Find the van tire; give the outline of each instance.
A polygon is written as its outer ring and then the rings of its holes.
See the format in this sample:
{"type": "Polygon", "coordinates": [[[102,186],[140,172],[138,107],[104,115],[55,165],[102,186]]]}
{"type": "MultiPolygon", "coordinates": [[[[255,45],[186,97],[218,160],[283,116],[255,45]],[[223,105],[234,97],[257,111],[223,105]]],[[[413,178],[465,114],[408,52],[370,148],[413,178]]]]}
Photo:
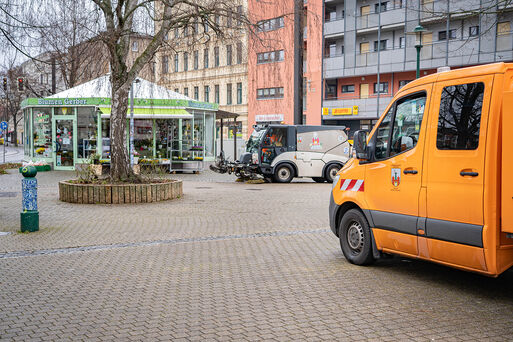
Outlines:
{"type": "Polygon", "coordinates": [[[274,181],[278,183],[290,183],[294,177],[294,171],[292,167],[290,165],[286,164],[282,164],[277,167],[276,168],[274,174],[274,181]]]}
{"type": "Polygon", "coordinates": [[[312,180],[318,183],[322,183],[326,181],[325,180],[323,177],[312,177],[312,180]]]}
{"type": "Polygon", "coordinates": [[[335,176],[342,167],[340,164],[332,164],[328,166],[325,172],[325,180],[329,183],[333,183],[335,176]]]}
{"type": "Polygon", "coordinates": [[[374,259],[372,251],[372,237],[368,222],[367,221],[362,212],[356,209],[349,209],[344,215],[340,221],[338,234],[342,251],[346,259],[350,262],[357,265],[367,265],[373,263],[375,259],[374,259]]]}

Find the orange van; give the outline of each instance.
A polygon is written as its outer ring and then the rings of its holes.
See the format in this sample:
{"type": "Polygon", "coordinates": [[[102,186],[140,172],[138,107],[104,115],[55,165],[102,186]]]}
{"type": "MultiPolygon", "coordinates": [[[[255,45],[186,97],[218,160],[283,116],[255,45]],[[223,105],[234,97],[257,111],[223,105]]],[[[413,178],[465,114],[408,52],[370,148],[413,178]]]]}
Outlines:
{"type": "Polygon", "coordinates": [[[329,211],[331,229],[339,238],[343,253],[347,260],[358,265],[368,264],[385,254],[393,254],[432,261],[446,265],[495,277],[513,265],[513,63],[498,63],[433,74],[408,83],[397,94],[371,132],[357,131],[354,135],[354,156],[338,174],[333,183],[329,211]]]}

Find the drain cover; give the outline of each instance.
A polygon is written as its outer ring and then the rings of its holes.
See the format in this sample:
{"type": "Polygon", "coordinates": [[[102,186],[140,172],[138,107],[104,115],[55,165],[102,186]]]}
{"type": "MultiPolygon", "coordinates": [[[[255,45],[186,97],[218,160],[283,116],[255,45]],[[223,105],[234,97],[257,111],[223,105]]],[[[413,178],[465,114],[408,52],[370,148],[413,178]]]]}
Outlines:
{"type": "Polygon", "coordinates": [[[264,189],[256,188],[249,188],[244,190],[255,191],[261,191],[264,189]]]}
{"type": "Polygon", "coordinates": [[[10,235],[12,233],[10,232],[0,232],[0,236],[10,235]]]}
{"type": "Polygon", "coordinates": [[[212,189],[212,187],[197,187],[194,189],[212,189]]]}
{"type": "Polygon", "coordinates": [[[16,197],[16,194],[18,193],[14,192],[0,192],[0,197],[16,197]]]}

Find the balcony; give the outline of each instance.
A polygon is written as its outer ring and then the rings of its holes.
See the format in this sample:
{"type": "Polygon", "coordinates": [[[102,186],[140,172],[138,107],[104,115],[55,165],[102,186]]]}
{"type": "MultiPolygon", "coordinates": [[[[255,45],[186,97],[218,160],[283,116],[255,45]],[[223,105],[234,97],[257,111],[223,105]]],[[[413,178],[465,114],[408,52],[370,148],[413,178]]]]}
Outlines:
{"type": "MultiPolygon", "coordinates": [[[[404,57],[404,49],[399,48],[397,49],[389,49],[381,51],[380,60],[380,65],[386,64],[390,64],[396,61],[403,61],[404,57]]],[[[378,52],[369,52],[365,53],[357,53],[356,58],[356,66],[359,67],[376,66],[378,63],[378,52]]]]}
{"type": "Polygon", "coordinates": [[[382,27],[384,26],[398,24],[404,24],[405,14],[405,7],[398,7],[396,8],[391,8],[381,12],[381,19],[378,18],[380,14],[376,13],[373,13],[357,17],[357,30],[364,30],[373,28],[378,29],[379,19],[382,27]]]}
{"type": "Polygon", "coordinates": [[[340,54],[342,55],[329,56],[324,58],[324,78],[328,79],[337,78],[344,76],[344,55],[340,54]]]}
{"type": "MultiPolygon", "coordinates": [[[[424,0],[421,6],[421,22],[426,22],[439,20],[445,18],[448,8],[448,1],[444,0],[434,0],[428,1],[424,0]]],[[[470,13],[469,10],[472,9],[476,9],[480,8],[480,0],[451,0],[449,6],[449,11],[453,13],[460,13],[459,15],[455,15],[450,17],[455,19],[459,17],[468,17],[470,13]]]]}
{"type": "Polygon", "coordinates": [[[337,18],[337,20],[336,20],[325,22],[324,27],[324,37],[327,38],[335,37],[344,35],[344,19],[342,18],[337,18]]]}

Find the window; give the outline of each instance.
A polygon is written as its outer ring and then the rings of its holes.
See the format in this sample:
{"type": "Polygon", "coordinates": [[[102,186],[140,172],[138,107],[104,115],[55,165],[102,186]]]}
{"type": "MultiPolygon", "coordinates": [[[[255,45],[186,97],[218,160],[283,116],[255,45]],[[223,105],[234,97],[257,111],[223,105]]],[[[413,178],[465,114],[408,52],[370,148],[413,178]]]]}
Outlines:
{"type": "Polygon", "coordinates": [[[399,89],[401,88],[408,83],[412,81],[410,80],[400,80],[399,83],[399,89]]]}
{"type": "MultiPolygon", "coordinates": [[[[441,41],[446,40],[447,38],[447,31],[439,31],[438,34],[438,40],[441,41]]],[[[452,29],[450,30],[449,31],[449,39],[456,39],[456,29],[452,29]]]]}
{"type": "Polygon", "coordinates": [[[220,102],[220,87],[219,85],[215,85],[215,95],[214,93],[215,98],[214,99],[215,103],[219,104],[220,102]]]}
{"type": "Polygon", "coordinates": [[[208,22],[204,22],[204,31],[205,33],[209,32],[209,24],[208,22]]]}
{"type": "Polygon", "coordinates": [[[188,71],[188,52],[184,52],[184,71],[188,71]]]}
{"type": "Polygon", "coordinates": [[[228,84],[227,85],[227,105],[231,105],[232,103],[232,84],[230,83],[228,84]]]}
{"type": "Polygon", "coordinates": [[[237,104],[242,104],[242,83],[237,83],[237,104]]]}
{"type": "Polygon", "coordinates": [[[326,99],[337,98],[337,81],[335,80],[326,80],[325,93],[325,97],[326,99]]]}
{"type": "Polygon", "coordinates": [[[380,82],[379,87],[379,92],[378,89],[378,84],[376,83],[374,83],[374,94],[380,93],[383,94],[387,94],[388,92],[388,82],[380,82]]]}
{"type": "MultiPolygon", "coordinates": [[[[388,3],[389,2],[381,2],[381,12],[383,12],[387,11],[388,3]]],[[[379,13],[380,11],[380,3],[376,3],[375,6],[375,13],[379,13]]]]}
{"type": "Polygon", "coordinates": [[[284,27],[284,17],[277,17],[279,18],[274,18],[266,20],[260,21],[257,24],[258,30],[263,32],[276,30],[284,27]]]}
{"type": "Polygon", "coordinates": [[[399,48],[405,48],[405,37],[399,37],[399,48]]]}
{"type": "Polygon", "coordinates": [[[257,64],[260,64],[274,62],[283,61],[284,57],[284,50],[279,50],[275,51],[272,51],[260,53],[257,54],[257,64]]]}
{"type": "Polygon", "coordinates": [[[397,101],[396,105],[392,137],[390,148],[390,157],[411,149],[415,147],[419,138],[419,134],[426,102],[426,95],[424,92],[397,101]]]}
{"type": "Polygon", "coordinates": [[[440,106],[437,137],[437,148],[444,150],[474,150],[478,148],[481,115],[483,102],[484,90],[484,84],[480,82],[446,87],[442,91],[440,106]]]}
{"type": "Polygon", "coordinates": [[[219,67],[220,63],[219,54],[219,47],[215,47],[214,50],[214,61],[215,67],[219,67]]]}
{"type": "Polygon", "coordinates": [[[184,90],[184,95],[188,97],[189,93],[188,91],[188,87],[185,87],[184,90]]]}
{"type": "Polygon", "coordinates": [[[240,5],[238,6],[237,7],[237,25],[239,28],[242,24],[242,19],[241,21],[242,15],[242,6],[240,5]]]}
{"type": "Polygon", "coordinates": [[[221,25],[220,24],[220,17],[217,13],[214,17],[214,21],[217,26],[221,25]]]}
{"type": "Polygon", "coordinates": [[[132,51],[137,52],[138,50],[138,41],[133,41],[132,44],[132,51]]]}
{"type": "Polygon", "coordinates": [[[374,51],[378,51],[378,47],[380,51],[386,50],[387,48],[387,41],[389,40],[381,40],[378,46],[378,41],[374,41],[374,51]]]}
{"type": "Polygon", "coordinates": [[[183,35],[185,37],[187,37],[189,35],[189,31],[187,25],[185,28],[184,26],[183,35]]]}
{"type": "Polygon", "coordinates": [[[469,36],[471,37],[480,35],[479,34],[479,26],[470,26],[469,29],[469,36]]]}
{"type": "Polygon", "coordinates": [[[227,11],[227,13],[226,24],[228,28],[232,27],[232,13],[231,11],[227,11]]]}
{"type": "Polygon", "coordinates": [[[176,28],[174,30],[174,38],[179,38],[179,30],[180,29],[176,28]]]}
{"type": "Polygon", "coordinates": [[[508,21],[506,22],[501,22],[497,23],[497,35],[499,36],[504,35],[508,35],[510,32],[510,22],[508,21]]]}
{"type": "Polygon", "coordinates": [[[195,100],[199,100],[199,88],[200,87],[196,86],[194,88],[194,98],[195,100]]]}
{"type": "Polygon", "coordinates": [[[174,71],[177,72],[179,71],[179,57],[178,53],[174,55],[174,71]]]}
{"type": "Polygon", "coordinates": [[[284,88],[282,87],[275,87],[273,88],[261,88],[257,89],[257,99],[274,99],[283,98],[284,92],[284,88]]]}
{"type": "Polygon", "coordinates": [[[193,26],[193,35],[196,35],[199,31],[199,24],[198,20],[195,20],[193,26]]]}
{"type": "Polygon", "coordinates": [[[209,51],[208,49],[204,49],[204,67],[205,69],[209,67],[209,51]]]}
{"type": "Polygon", "coordinates": [[[336,50],[336,43],[327,43],[325,47],[325,57],[327,58],[334,57],[337,55],[336,50]]]}
{"type": "Polygon", "coordinates": [[[232,65],[232,45],[228,45],[226,46],[227,56],[227,65],[232,65]]]}
{"type": "Polygon", "coordinates": [[[179,93],[179,88],[175,88],[174,91],[175,93],[179,93]]]}
{"type": "Polygon", "coordinates": [[[351,85],[342,85],[341,90],[342,93],[354,93],[355,89],[355,85],[353,84],[351,85]]]}
{"type": "Polygon", "coordinates": [[[241,64],[242,62],[242,51],[243,45],[242,47],[242,42],[238,42],[237,45],[237,64],[241,64]]]}
{"type": "Polygon", "coordinates": [[[393,106],[388,112],[380,124],[378,128],[375,133],[376,135],[374,156],[376,160],[381,160],[387,157],[388,144],[390,133],[390,129],[391,123],[393,106]]]}
{"type": "Polygon", "coordinates": [[[168,60],[168,56],[163,56],[162,65],[162,71],[164,74],[169,72],[168,60]]]}
{"type": "Polygon", "coordinates": [[[199,67],[199,53],[196,49],[196,51],[194,51],[194,70],[197,70],[199,67]]]}
{"type": "Polygon", "coordinates": [[[207,86],[204,86],[204,102],[209,102],[209,98],[210,88],[207,84],[207,86]]]}

